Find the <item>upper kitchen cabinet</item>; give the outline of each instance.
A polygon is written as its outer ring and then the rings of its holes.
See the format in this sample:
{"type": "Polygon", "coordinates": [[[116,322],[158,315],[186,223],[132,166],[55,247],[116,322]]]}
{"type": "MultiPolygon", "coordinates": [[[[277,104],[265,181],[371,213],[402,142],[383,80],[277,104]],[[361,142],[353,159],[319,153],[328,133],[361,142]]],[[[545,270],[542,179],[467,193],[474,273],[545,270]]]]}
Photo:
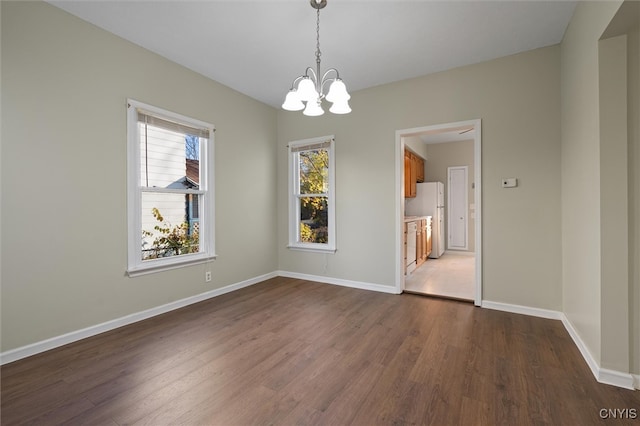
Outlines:
{"type": "Polygon", "coordinates": [[[416,161],[415,165],[416,169],[416,180],[419,184],[424,182],[425,169],[424,165],[424,161],[421,157],[415,156],[416,161]]]}
{"type": "Polygon", "coordinates": [[[404,183],[404,192],[405,198],[412,198],[416,197],[416,184],[419,182],[424,182],[424,160],[409,150],[405,150],[404,159],[404,174],[405,178],[404,183]]]}
{"type": "Polygon", "coordinates": [[[416,197],[416,187],[417,189],[416,180],[416,172],[414,164],[413,155],[410,151],[405,150],[404,165],[404,192],[405,198],[412,198],[416,197]]]}

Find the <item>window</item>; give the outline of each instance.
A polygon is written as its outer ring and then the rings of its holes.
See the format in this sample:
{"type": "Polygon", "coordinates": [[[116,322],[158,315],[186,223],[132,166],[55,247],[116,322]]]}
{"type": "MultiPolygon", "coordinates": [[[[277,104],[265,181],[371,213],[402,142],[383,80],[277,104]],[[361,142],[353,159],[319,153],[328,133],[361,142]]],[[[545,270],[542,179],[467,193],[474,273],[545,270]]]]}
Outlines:
{"type": "Polygon", "coordinates": [[[289,146],[289,248],[309,251],[336,252],[335,217],[334,136],[328,136],[291,142],[289,146]]]}
{"type": "Polygon", "coordinates": [[[213,231],[214,227],[213,216],[214,207],[213,192],[213,126],[208,124],[129,99],[127,115],[128,135],[128,272],[129,276],[169,269],[189,264],[204,262],[215,258],[213,231]]]}

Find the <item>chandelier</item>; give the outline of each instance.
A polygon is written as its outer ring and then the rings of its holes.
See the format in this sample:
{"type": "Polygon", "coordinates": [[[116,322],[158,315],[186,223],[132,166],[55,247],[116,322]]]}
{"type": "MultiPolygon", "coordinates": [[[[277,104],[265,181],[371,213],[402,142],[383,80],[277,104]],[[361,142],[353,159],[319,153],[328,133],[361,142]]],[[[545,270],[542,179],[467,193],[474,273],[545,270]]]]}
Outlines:
{"type": "Polygon", "coordinates": [[[308,66],[304,74],[294,80],[282,106],[283,109],[290,111],[298,111],[304,109],[303,114],[309,116],[319,116],[323,114],[322,102],[323,98],[332,103],[329,111],[335,114],[346,114],[352,111],[347,101],[351,98],[343,81],[339,78],[338,69],[332,68],[321,74],[321,56],[319,36],[320,26],[320,10],[326,6],[328,0],[310,0],[310,4],[317,11],[316,40],[316,70],[308,66]],[[324,95],[325,85],[331,81],[328,93],[324,95]]]}

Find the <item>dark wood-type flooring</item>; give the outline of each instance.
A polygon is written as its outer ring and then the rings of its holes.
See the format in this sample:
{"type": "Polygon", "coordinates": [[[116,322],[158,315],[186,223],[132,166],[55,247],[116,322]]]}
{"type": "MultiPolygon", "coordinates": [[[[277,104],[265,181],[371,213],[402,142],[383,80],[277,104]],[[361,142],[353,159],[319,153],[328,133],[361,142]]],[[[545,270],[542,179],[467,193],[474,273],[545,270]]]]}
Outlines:
{"type": "Polygon", "coordinates": [[[25,424],[114,425],[136,424],[241,425],[283,425],[306,424],[345,425],[458,424],[462,425],[593,424],[640,424],[640,393],[597,383],[561,322],[477,308],[467,303],[409,295],[391,295],[285,278],[275,279],[3,366],[1,370],[1,425],[25,424]],[[601,420],[599,411],[607,409],[637,409],[639,420],[601,420]]]}

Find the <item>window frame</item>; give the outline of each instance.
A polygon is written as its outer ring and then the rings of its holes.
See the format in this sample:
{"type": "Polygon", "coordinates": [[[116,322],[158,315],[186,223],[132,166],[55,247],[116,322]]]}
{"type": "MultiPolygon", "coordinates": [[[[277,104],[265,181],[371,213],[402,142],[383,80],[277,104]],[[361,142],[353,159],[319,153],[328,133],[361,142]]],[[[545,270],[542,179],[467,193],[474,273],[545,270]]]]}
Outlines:
{"type": "Polygon", "coordinates": [[[131,99],[127,99],[127,172],[128,256],[127,275],[131,277],[208,262],[216,258],[215,249],[215,220],[214,167],[215,127],[211,124],[131,99]],[[164,188],[143,188],[141,182],[141,169],[140,136],[138,128],[138,110],[159,118],[189,126],[209,130],[209,137],[205,144],[200,140],[200,181],[198,190],[175,190],[164,188]],[[200,195],[199,212],[199,220],[200,252],[185,254],[155,259],[142,260],[142,196],[144,192],[179,193],[196,193],[200,195]]]}
{"type": "Polygon", "coordinates": [[[288,217],[289,239],[287,248],[294,250],[327,253],[335,253],[337,250],[336,241],[335,176],[335,139],[334,135],[325,136],[293,141],[288,144],[288,191],[289,207],[288,217]],[[303,196],[300,192],[299,164],[298,153],[314,149],[304,149],[297,151],[292,150],[307,146],[311,147],[324,142],[329,142],[328,190],[326,194],[328,206],[328,243],[312,243],[299,241],[300,229],[300,220],[301,212],[299,199],[303,196]]]}

